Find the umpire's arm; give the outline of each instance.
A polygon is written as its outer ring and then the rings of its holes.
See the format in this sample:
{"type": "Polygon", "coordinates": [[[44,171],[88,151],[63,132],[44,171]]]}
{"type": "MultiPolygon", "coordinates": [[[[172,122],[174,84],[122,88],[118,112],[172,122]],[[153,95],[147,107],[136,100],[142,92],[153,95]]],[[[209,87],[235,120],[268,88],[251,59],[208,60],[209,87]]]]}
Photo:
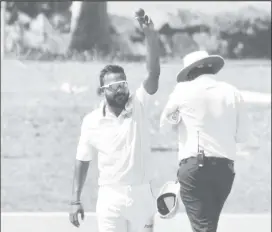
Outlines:
{"type": "Polygon", "coordinates": [[[236,108],[237,112],[236,119],[236,133],[235,140],[236,138],[236,143],[244,143],[248,140],[250,136],[249,137],[250,132],[249,127],[249,122],[244,100],[242,95],[240,91],[237,91],[235,96],[236,98],[236,108]]]}

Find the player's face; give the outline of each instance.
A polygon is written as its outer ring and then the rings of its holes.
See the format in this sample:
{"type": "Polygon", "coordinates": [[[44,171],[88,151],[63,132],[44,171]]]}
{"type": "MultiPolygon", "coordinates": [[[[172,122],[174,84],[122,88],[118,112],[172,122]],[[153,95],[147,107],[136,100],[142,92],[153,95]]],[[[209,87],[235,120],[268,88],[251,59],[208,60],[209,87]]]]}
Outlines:
{"type": "Polygon", "coordinates": [[[126,81],[126,77],[125,74],[121,73],[109,73],[105,75],[104,80],[104,86],[101,87],[104,91],[105,97],[109,105],[114,107],[123,108],[127,102],[129,97],[129,92],[128,85],[126,81]]]}

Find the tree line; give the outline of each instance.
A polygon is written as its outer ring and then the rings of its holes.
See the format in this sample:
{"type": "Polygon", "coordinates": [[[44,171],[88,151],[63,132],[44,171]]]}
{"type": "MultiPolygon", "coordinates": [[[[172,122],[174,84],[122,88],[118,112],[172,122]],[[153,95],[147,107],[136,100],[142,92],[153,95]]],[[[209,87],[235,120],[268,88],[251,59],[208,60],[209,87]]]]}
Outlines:
{"type": "MultiPolygon", "coordinates": [[[[162,23],[158,29],[161,40],[161,56],[180,56],[192,50],[204,48],[211,53],[216,53],[228,58],[252,58],[271,59],[271,14],[252,7],[246,7],[238,12],[227,12],[212,16],[183,9],[178,11],[170,17],[165,17],[165,22],[162,23]],[[195,22],[197,18],[198,23],[195,22]]],[[[64,34],[71,34],[70,40],[68,44],[67,50],[81,52],[90,51],[95,49],[104,54],[112,53],[116,53],[129,56],[130,55],[140,56],[144,46],[144,39],[143,35],[131,18],[108,14],[106,2],[82,2],[77,17],[73,17],[72,2],[20,2],[8,1],[6,7],[9,16],[6,21],[9,26],[19,22],[21,13],[25,14],[31,20],[36,18],[39,14],[43,14],[57,30],[64,34]]],[[[24,31],[28,29],[28,23],[22,23],[24,31]]]]}

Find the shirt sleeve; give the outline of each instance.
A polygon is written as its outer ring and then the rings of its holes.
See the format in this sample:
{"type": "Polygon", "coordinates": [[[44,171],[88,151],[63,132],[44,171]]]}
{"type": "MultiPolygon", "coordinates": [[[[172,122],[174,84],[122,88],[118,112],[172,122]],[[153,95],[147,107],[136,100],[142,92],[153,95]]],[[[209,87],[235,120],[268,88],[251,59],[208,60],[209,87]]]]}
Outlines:
{"type": "Polygon", "coordinates": [[[179,111],[179,99],[177,87],[176,87],[172,93],[170,94],[167,102],[165,107],[164,108],[160,118],[160,127],[164,126],[166,122],[170,123],[171,124],[178,124],[181,120],[181,115],[179,111]]]}
{"type": "Polygon", "coordinates": [[[246,141],[247,141],[249,133],[249,120],[246,111],[245,103],[241,93],[238,90],[236,93],[236,108],[237,112],[236,119],[236,142],[238,143],[242,143],[246,141]]]}
{"type": "Polygon", "coordinates": [[[145,89],[143,85],[143,83],[141,83],[140,87],[136,90],[135,95],[135,99],[145,107],[147,107],[149,105],[150,101],[151,100],[153,95],[150,95],[145,89]]]}
{"type": "Polygon", "coordinates": [[[94,158],[93,157],[97,152],[95,148],[91,145],[90,140],[90,130],[88,121],[88,117],[83,118],[83,122],[81,128],[81,134],[79,140],[79,142],[77,148],[76,159],[82,161],[90,161],[94,158]]]}

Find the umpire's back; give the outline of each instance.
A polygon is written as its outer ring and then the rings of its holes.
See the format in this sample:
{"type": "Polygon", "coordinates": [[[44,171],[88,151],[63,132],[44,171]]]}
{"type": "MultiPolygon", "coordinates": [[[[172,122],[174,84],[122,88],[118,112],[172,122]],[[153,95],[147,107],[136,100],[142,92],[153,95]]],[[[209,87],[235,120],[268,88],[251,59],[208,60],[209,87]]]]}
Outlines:
{"type": "Polygon", "coordinates": [[[196,149],[199,143],[201,149],[205,151],[206,156],[224,157],[234,159],[236,151],[236,143],[244,141],[248,133],[246,112],[245,114],[243,99],[239,91],[234,87],[226,83],[217,81],[207,75],[203,75],[191,81],[178,83],[176,90],[178,93],[178,99],[177,101],[182,123],[180,123],[179,140],[180,159],[183,158],[195,155],[196,149]],[[199,133],[199,141],[198,138],[198,131],[199,133]],[[184,129],[186,129],[186,135],[184,129]]]}

